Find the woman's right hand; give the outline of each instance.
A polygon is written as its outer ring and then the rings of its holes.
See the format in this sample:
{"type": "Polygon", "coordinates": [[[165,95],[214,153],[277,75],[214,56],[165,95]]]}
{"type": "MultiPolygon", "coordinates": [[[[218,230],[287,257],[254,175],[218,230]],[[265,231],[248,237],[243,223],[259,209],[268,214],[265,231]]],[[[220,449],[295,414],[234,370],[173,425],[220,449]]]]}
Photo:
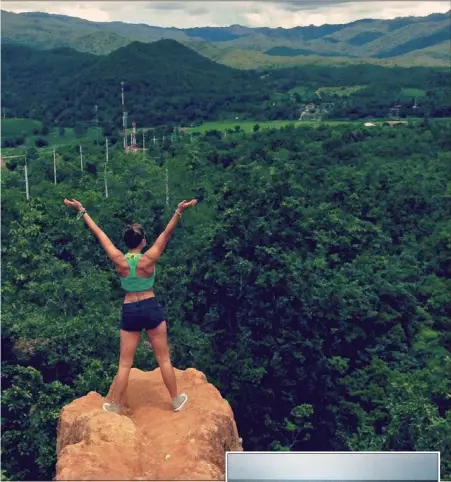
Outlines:
{"type": "Polygon", "coordinates": [[[198,200],[194,199],[189,202],[188,202],[185,200],[180,203],[179,202],[178,208],[177,208],[179,212],[182,212],[184,209],[192,207],[196,205],[198,200]]]}
{"type": "Polygon", "coordinates": [[[83,207],[81,203],[75,199],[70,200],[66,199],[63,200],[64,204],[68,207],[72,207],[76,209],[79,213],[83,208],[83,207]]]}

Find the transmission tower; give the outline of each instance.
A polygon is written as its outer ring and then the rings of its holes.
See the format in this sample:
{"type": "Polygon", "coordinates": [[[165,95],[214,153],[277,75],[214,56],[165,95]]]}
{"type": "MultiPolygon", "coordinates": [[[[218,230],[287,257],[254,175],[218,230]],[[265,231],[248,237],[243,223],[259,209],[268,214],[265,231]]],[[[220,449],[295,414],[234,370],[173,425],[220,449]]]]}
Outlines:
{"type": "Polygon", "coordinates": [[[124,150],[128,149],[127,148],[127,136],[126,132],[127,126],[127,118],[128,114],[125,109],[124,92],[124,83],[125,82],[121,81],[121,96],[122,102],[123,122],[123,134],[124,150]]]}

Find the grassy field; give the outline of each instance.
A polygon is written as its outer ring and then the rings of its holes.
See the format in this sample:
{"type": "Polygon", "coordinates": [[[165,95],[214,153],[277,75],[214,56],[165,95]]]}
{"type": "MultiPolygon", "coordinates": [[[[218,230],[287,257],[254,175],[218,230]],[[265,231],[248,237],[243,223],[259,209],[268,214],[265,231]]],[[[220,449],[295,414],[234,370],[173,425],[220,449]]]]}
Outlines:
{"type": "Polygon", "coordinates": [[[348,96],[359,90],[363,88],[365,86],[340,86],[338,87],[322,87],[318,89],[319,94],[320,93],[327,93],[335,95],[342,96],[340,97],[348,96]]]}
{"type": "MultiPolygon", "coordinates": [[[[48,142],[48,146],[55,147],[73,143],[77,141],[92,141],[96,140],[96,129],[92,127],[86,129],[85,132],[81,138],[77,138],[73,128],[65,128],[63,135],[60,135],[58,128],[54,128],[46,135],[38,134],[34,134],[35,129],[41,130],[43,126],[41,121],[30,119],[23,119],[7,118],[1,120],[1,132],[2,138],[15,137],[25,137],[25,147],[36,147],[35,142],[37,138],[43,138],[48,142]]],[[[10,151],[17,152],[18,147],[14,148],[5,148],[1,151],[5,153],[10,151]]],[[[99,130],[99,142],[102,142],[102,134],[99,130]]]]}
{"type": "MultiPolygon", "coordinates": [[[[252,132],[255,124],[259,124],[261,130],[274,128],[277,129],[290,125],[294,125],[295,127],[310,126],[317,126],[321,124],[325,125],[334,126],[351,124],[364,126],[362,125],[367,122],[372,122],[377,124],[382,122],[396,120],[392,118],[364,118],[357,120],[335,120],[313,121],[298,121],[282,120],[258,122],[256,121],[242,121],[238,120],[206,122],[200,126],[188,129],[186,132],[193,133],[205,133],[206,131],[213,130],[223,131],[227,129],[234,129],[238,124],[242,130],[246,132],[252,132]]],[[[417,117],[409,117],[409,118],[399,120],[406,120],[410,123],[415,123],[421,121],[421,118],[417,117]]],[[[449,121],[451,118],[438,118],[434,121],[449,121]]]]}
{"type": "Polygon", "coordinates": [[[402,94],[411,97],[416,97],[421,98],[426,97],[426,91],[422,89],[412,88],[403,88],[402,90],[402,94]]]}
{"type": "Polygon", "coordinates": [[[255,121],[247,121],[234,120],[230,121],[218,121],[206,122],[200,126],[188,129],[187,132],[196,133],[203,133],[210,130],[216,130],[223,131],[226,129],[230,129],[234,130],[235,126],[239,125],[242,130],[246,132],[252,132],[255,124],[259,124],[260,129],[269,129],[273,128],[278,129],[289,125],[293,125],[297,127],[302,126],[315,126],[321,123],[329,125],[337,125],[350,123],[359,121],[340,121],[334,120],[317,122],[315,121],[303,121],[281,120],[259,122],[255,121]]]}
{"type": "Polygon", "coordinates": [[[313,89],[302,86],[297,86],[289,90],[289,93],[297,93],[305,96],[310,94],[314,94],[314,90],[313,89]]]}
{"type": "Polygon", "coordinates": [[[42,122],[37,120],[30,119],[12,118],[1,119],[1,133],[2,137],[18,137],[22,136],[25,137],[33,135],[34,129],[42,129],[42,122]]]}

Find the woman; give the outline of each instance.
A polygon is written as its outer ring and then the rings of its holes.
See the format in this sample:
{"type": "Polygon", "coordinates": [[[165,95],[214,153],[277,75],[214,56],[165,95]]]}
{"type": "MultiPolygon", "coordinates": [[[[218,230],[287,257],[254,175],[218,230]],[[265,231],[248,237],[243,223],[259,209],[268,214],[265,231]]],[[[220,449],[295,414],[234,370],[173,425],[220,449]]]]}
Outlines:
{"type": "Polygon", "coordinates": [[[155,266],[180,219],[184,210],[195,205],[198,201],[194,200],[188,202],[182,201],[165,229],[150,249],[141,254],[146,245],[146,235],[139,223],[128,226],[124,234],[124,240],[129,252],[125,254],[118,250],[107,236],[96,224],[88,214],[80,202],[74,199],[70,200],[64,199],[64,204],[69,207],[74,207],[79,213],[77,218],[83,217],[84,221],[98,240],[113,263],[121,281],[121,285],[126,292],[122,309],[122,316],[120,324],[120,356],[118,372],[113,383],[114,389],[112,403],[106,403],[102,406],[106,411],[119,413],[122,401],[128,382],[129,374],[133,364],[134,357],[142,329],[145,329],[152,346],[166,386],[172,399],[172,406],[174,411],[181,411],[188,399],[187,394],[178,394],[175,373],[170,360],[167,339],[167,325],[163,311],[155,296],[153,289],[155,278],[155,266]]]}

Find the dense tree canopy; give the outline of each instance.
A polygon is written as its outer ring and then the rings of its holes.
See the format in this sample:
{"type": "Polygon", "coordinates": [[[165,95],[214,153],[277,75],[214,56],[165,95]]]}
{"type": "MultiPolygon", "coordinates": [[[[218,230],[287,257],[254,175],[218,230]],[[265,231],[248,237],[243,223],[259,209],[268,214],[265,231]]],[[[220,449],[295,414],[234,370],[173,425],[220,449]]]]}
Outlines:
{"type": "MultiPolygon", "coordinates": [[[[63,207],[63,197],[77,197],[118,247],[124,248],[121,238],[123,224],[139,220],[153,239],[159,234],[179,200],[197,197],[200,203],[186,215],[161,260],[155,287],[170,320],[170,341],[174,364],[179,368],[192,367],[202,370],[232,404],[245,450],[441,450],[442,477],[451,476],[451,384],[451,186],[449,122],[431,120],[418,125],[367,129],[359,126],[285,128],[278,130],[230,133],[226,139],[214,133],[135,155],[122,153],[117,144],[108,165],[109,198],[104,200],[104,151],[91,145],[85,147],[88,168],[81,174],[76,145],[57,150],[58,185],[54,185],[52,159],[40,150],[29,162],[30,202],[23,196],[23,170],[5,171],[2,176],[3,258],[2,375],[3,469],[9,477],[22,480],[51,478],[54,470],[57,415],[64,404],[92,389],[105,395],[117,368],[119,340],[117,327],[122,295],[119,282],[105,254],[81,221],[63,207]],[[168,173],[169,202],[166,206],[166,168],[168,173]]],[[[154,359],[143,344],[137,351],[136,367],[154,369],[154,359]]]]}

